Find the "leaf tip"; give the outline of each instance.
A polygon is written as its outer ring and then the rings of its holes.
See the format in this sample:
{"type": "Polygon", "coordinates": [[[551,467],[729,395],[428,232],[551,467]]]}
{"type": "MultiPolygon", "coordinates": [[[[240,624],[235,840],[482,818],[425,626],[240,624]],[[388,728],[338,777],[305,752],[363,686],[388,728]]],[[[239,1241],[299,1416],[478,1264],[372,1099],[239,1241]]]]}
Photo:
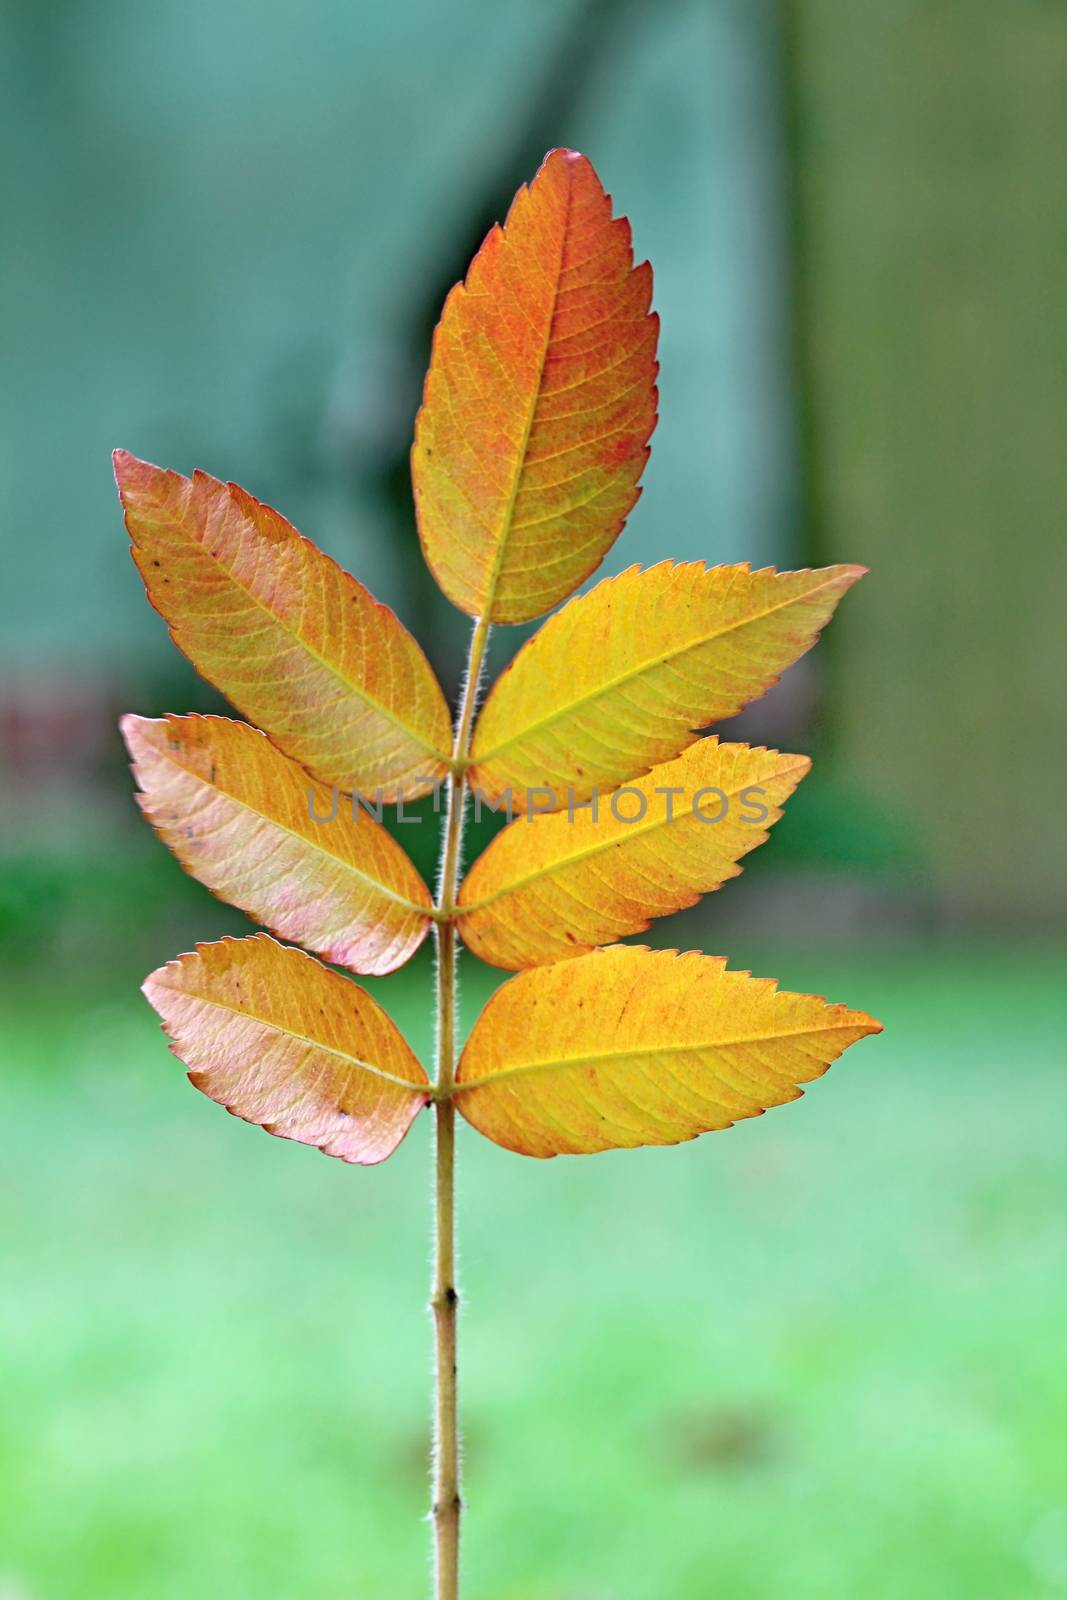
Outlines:
{"type": "Polygon", "coordinates": [[[133,713],[125,713],[118,719],[118,728],[131,757],[136,758],[139,748],[143,746],[146,740],[148,727],[154,719],[147,718],[133,713]]]}
{"type": "Polygon", "coordinates": [[[839,564],[836,569],[839,581],[843,590],[847,590],[869,573],[869,568],[860,564],[839,564]]]}
{"type": "Polygon", "coordinates": [[[591,165],[587,157],[570,147],[561,146],[550,148],[546,153],[541,164],[543,168],[554,162],[572,166],[583,163],[591,165]]]}
{"type": "Polygon", "coordinates": [[[144,481],[151,473],[159,470],[123,448],[116,448],[112,453],[112,463],[114,476],[120,495],[140,481],[144,481]]]}
{"type": "MultiPolygon", "coordinates": [[[[164,976],[170,963],[166,963],[148,974],[140,985],[140,991],[162,1020],[162,1013],[160,1005],[157,1000],[161,990],[165,987],[164,976]]],[[[167,1031],[165,1022],[163,1022],[164,1031],[167,1031]]]]}
{"type": "Polygon", "coordinates": [[[863,1011],[855,1010],[842,1004],[832,1002],[821,996],[814,997],[835,1017],[835,1027],[854,1031],[857,1040],[862,1037],[875,1036],[884,1032],[884,1024],[863,1011]]]}

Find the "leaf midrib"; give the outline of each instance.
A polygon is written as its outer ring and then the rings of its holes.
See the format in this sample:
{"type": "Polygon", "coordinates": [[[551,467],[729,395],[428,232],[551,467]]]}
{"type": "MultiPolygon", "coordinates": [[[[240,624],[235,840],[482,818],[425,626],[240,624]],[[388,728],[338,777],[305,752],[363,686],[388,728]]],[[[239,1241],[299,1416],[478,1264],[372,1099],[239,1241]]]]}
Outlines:
{"type": "Polygon", "coordinates": [[[520,1064],[476,1078],[456,1083],[456,1092],[487,1087],[500,1081],[541,1071],[573,1070],[597,1065],[602,1062],[641,1059],[647,1057],[722,1050],[740,1045],[774,1043],[791,1038],[814,1037],[827,1033],[855,1029],[856,1022],[828,1022],[818,1027],[808,1027],[718,1040],[666,1045],[647,1045],[615,1051],[601,1051],[520,1064]]]}
{"type": "Polygon", "coordinates": [[[186,989],[165,985],[171,992],[201,1004],[215,1007],[235,1016],[252,1021],[282,1036],[332,1056],[338,1060],[415,1094],[429,1096],[430,1085],[399,1077],[323,1042],[258,1015],[248,1010],[243,1010],[222,1000],[186,989]]]}
{"type": "Polygon", "coordinates": [[[778,611],[810,598],[840,579],[826,579],[809,589],[786,598],[715,631],[668,651],[658,651],[634,667],[600,684],[534,722],[528,724],[486,752],[473,751],[472,766],[485,766],[501,753],[520,741],[537,735],[554,722],[572,713],[634,678],[751,625],[761,621],[778,611]]]}
{"type": "MultiPolygon", "coordinates": [[[[573,196],[573,176],[568,162],[565,210],[560,234],[559,255],[553,280],[551,309],[546,321],[546,330],[521,442],[516,455],[516,466],[507,501],[501,514],[496,551],[491,565],[480,615],[492,618],[492,611],[512,528],[515,507],[526,465],[526,458],[541,396],[545,367],[557,315],[563,259],[570,222],[573,196]]],[[[506,237],[506,224],[503,230],[506,237]]]]}

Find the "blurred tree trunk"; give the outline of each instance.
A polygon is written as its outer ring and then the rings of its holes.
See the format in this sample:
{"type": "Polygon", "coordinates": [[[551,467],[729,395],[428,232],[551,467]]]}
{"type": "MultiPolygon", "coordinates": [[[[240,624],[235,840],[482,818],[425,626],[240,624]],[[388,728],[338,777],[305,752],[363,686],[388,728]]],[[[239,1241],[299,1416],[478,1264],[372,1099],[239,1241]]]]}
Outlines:
{"type": "Polygon", "coordinates": [[[1045,920],[1064,904],[1067,874],[1061,807],[1067,776],[1062,720],[1067,559],[1067,313],[1063,304],[1067,254],[1067,5],[1061,0],[781,0],[786,91],[790,111],[798,270],[799,375],[806,435],[810,554],[815,560],[861,560],[873,570],[832,629],[833,737],[841,771],[894,808],[928,850],[933,887],[949,912],[1045,920]]]}

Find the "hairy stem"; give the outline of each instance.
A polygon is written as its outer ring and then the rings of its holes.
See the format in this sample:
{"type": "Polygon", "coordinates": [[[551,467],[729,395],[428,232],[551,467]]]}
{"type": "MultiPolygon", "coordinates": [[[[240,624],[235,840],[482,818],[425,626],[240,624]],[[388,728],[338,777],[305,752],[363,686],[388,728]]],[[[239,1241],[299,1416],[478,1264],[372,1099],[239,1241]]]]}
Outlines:
{"type": "Polygon", "coordinates": [[[435,1257],[431,1304],[435,1327],[435,1434],[433,1508],[435,1539],[435,1600],[457,1600],[459,1589],[459,1540],[461,1507],[457,1415],[457,1308],[454,1235],[455,1108],[452,1093],[456,1068],[457,950],[455,919],[467,787],[465,769],[490,624],[484,617],[475,623],[471,639],[467,670],[456,723],[451,770],[447,782],[447,802],[435,929],[437,953],[436,1000],[437,1050],[435,1096],[436,1139],[435,1158],[435,1257]]]}

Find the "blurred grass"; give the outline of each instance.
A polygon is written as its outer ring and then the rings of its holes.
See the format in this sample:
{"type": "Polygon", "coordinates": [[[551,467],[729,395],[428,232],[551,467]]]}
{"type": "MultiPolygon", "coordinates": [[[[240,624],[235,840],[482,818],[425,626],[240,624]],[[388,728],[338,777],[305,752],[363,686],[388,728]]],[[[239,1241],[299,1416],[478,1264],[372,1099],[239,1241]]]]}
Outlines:
{"type": "MultiPolygon", "coordinates": [[[[469,1507],[466,1559],[470,1600],[707,1600],[708,1596],[933,1600],[955,1595],[1049,1599],[1067,1589],[1066,1378],[1056,1333],[1064,1317],[1062,962],[1051,952],[970,948],[857,957],[809,949],[735,951],[733,962],[874,1011],[888,1026],[793,1106],[682,1148],[534,1164],[466,1136],[461,1147],[462,1369],[469,1507]]],[[[428,1247],[429,1119],[381,1170],[355,1171],[231,1121],[188,1087],[142,1002],[112,979],[57,993],[30,977],[3,1002],[6,1158],[0,1183],[0,1592],[6,1600],[185,1600],[190,1596],[416,1599],[427,1587],[425,1436],[431,1356],[425,1301],[428,1247]]],[[[380,989],[414,1044],[428,1050],[427,967],[422,960],[380,989]]],[[[472,1012],[496,978],[468,963],[464,999],[472,1012]]]]}

